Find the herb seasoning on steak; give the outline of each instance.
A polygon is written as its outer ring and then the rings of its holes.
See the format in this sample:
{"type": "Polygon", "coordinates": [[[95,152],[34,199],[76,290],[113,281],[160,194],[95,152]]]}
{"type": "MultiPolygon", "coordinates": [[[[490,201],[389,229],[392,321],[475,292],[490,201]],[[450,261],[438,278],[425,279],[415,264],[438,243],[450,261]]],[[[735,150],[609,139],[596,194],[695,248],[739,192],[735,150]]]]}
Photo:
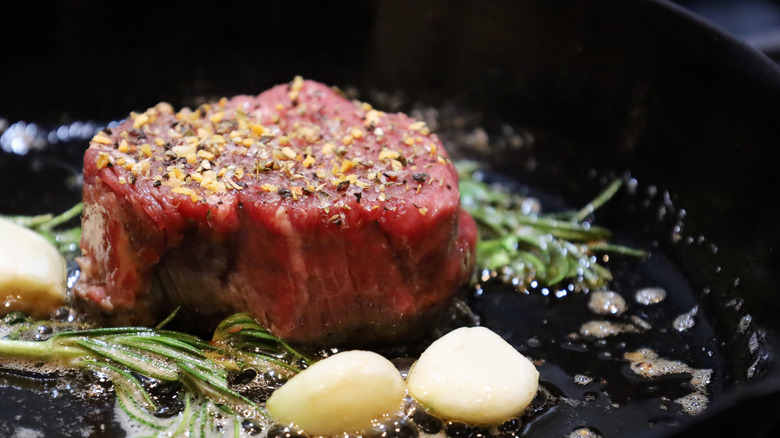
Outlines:
{"type": "Polygon", "coordinates": [[[134,113],[116,128],[95,135],[84,157],[84,205],[81,267],[82,275],[74,290],[77,296],[92,304],[117,325],[153,324],[178,305],[207,319],[246,311],[279,336],[298,343],[356,343],[405,337],[449,304],[459,286],[466,282],[473,268],[477,226],[460,207],[456,170],[436,136],[425,125],[402,114],[385,114],[364,103],[349,101],[325,85],[297,78],[290,84],[277,86],[255,97],[239,96],[176,113],[164,102],[140,114],[134,113]]]}

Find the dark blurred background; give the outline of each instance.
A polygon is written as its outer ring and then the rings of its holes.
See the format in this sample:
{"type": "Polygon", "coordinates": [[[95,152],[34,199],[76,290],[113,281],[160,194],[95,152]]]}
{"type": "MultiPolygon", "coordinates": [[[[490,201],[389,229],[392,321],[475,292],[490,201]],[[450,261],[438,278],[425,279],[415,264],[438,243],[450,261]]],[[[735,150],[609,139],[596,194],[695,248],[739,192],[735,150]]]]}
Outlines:
{"type": "Polygon", "coordinates": [[[676,2],[743,40],[753,47],[763,52],[777,62],[780,62],[780,1],[774,0],[680,0],[676,2]]]}

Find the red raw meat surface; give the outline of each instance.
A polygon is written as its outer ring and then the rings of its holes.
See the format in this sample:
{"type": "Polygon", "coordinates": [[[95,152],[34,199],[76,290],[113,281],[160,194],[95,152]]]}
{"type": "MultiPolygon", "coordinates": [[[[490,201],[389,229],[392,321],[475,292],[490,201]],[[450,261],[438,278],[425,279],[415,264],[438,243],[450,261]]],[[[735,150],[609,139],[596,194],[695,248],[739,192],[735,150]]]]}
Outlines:
{"type": "Polygon", "coordinates": [[[178,305],[210,321],[237,312],[248,312],[276,334],[291,341],[313,344],[356,343],[396,339],[427,325],[448,304],[473,271],[476,224],[460,207],[457,173],[440,141],[424,124],[402,114],[386,114],[362,103],[349,101],[327,86],[297,78],[292,83],[277,86],[255,97],[239,96],[176,113],[165,103],[130,117],[114,129],[97,134],[84,157],[84,202],[81,277],[75,288],[76,296],[90,303],[115,324],[154,324],[178,305]]]}

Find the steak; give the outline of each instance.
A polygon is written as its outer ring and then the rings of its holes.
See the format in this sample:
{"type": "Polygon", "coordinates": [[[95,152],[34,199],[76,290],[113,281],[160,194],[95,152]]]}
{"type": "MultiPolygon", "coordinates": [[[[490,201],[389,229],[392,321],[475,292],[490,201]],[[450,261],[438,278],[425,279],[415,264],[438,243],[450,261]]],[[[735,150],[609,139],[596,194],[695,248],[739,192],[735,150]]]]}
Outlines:
{"type": "Polygon", "coordinates": [[[297,77],[289,84],[279,85],[257,96],[240,96],[175,112],[169,104],[161,103],[143,113],[133,113],[115,128],[102,131],[93,138],[84,158],[81,276],[74,289],[76,298],[86,302],[117,325],[153,325],[178,305],[207,322],[238,312],[248,312],[277,335],[293,342],[313,344],[339,344],[398,339],[425,325],[438,312],[449,305],[460,285],[467,281],[473,269],[476,229],[473,219],[460,208],[457,172],[439,140],[424,124],[402,114],[388,114],[374,109],[368,104],[348,100],[327,86],[297,77]]]}

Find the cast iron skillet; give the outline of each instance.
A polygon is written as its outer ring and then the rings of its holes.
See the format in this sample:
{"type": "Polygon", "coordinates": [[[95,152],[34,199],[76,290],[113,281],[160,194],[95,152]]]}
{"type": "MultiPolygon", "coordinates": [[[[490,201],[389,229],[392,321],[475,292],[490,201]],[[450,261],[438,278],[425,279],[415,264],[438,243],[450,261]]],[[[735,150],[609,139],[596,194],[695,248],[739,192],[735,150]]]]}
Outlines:
{"type": "MultiPolygon", "coordinates": [[[[475,114],[490,135],[509,122],[532,133],[536,141],[526,148],[494,150],[487,159],[497,171],[577,205],[587,200],[600,186],[600,177],[634,177],[647,199],[630,199],[624,193],[614,205],[634,205],[607,211],[608,225],[635,231],[678,268],[717,332],[718,353],[726,366],[718,393],[707,413],[676,426],[646,430],[647,436],[707,434],[763,437],[778,430],[773,423],[780,408],[780,384],[775,357],[780,301],[777,297],[780,206],[774,201],[780,155],[780,71],[760,54],[664,1],[526,1],[516,2],[393,1],[303,5],[287,2],[234,6],[201,1],[178,4],[86,4],[64,1],[44,11],[24,6],[5,11],[0,40],[4,41],[0,86],[0,117],[52,126],[83,120],[110,121],[165,99],[180,107],[197,97],[255,93],[300,74],[323,82],[365,90],[403,91],[406,101],[439,106],[451,104],[475,114]],[[746,315],[753,317],[747,331],[740,329],[746,315]],[[674,225],[682,225],[678,238],[670,238],[674,225]]],[[[0,156],[0,212],[60,211],[78,199],[78,188],[55,185],[32,169],[50,154],[78,166],[80,151],[53,148],[44,153],[0,156]]]]}

